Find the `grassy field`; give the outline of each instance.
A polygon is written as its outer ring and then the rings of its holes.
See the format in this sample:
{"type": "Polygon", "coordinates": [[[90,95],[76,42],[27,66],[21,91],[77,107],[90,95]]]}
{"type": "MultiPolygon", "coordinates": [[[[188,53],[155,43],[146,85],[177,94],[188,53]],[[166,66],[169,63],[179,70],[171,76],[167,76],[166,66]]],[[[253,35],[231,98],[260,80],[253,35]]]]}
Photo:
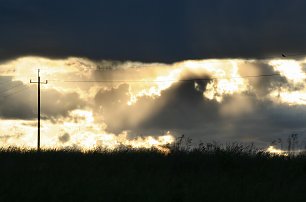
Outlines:
{"type": "Polygon", "coordinates": [[[121,148],[111,152],[103,150],[98,150],[85,153],[70,150],[64,151],[49,150],[38,153],[34,151],[26,151],[15,149],[8,149],[0,151],[0,202],[11,201],[104,201],[141,201],[145,202],[158,201],[171,201],[175,202],[186,201],[275,201],[306,201],[306,156],[289,157],[279,156],[272,156],[263,152],[256,151],[251,147],[245,147],[237,145],[221,148],[210,145],[203,145],[196,149],[185,148],[174,145],[168,155],[163,154],[153,149],[139,149],[121,148]]]}

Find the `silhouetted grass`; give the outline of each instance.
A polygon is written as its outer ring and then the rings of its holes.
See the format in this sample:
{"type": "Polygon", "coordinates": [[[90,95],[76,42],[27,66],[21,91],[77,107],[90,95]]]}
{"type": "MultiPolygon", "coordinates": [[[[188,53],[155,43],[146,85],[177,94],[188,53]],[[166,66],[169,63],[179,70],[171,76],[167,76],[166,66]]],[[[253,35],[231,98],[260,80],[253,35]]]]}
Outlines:
{"type": "Polygon", "coordinates": [[[141,201],[145,202],[158,201],[258,201],[306,201],[306,156],[289,157],[279,156],[273,156],[255,149],[252,145],[246,146],[235,144],[228,145],[206,144],[201,144],[196,148],[191,148],[187,141],[182,139],[174,144],[166,146],[172,151],[166,155],[155,149],[135,149],[124,147],[112,151],[100,149],[84,153],[76,150],[46,150],[38,153],[34,150],[22,150],[14,148],[0,150],[0,201],[107,201],[111,202],[120,201],[141,201]]]}

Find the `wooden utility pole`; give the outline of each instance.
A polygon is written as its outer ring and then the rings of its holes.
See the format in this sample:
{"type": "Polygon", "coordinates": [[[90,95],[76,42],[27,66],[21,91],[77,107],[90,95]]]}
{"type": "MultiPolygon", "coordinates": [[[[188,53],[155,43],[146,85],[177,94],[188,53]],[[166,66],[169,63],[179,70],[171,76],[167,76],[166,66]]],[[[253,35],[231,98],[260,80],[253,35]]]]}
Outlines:
{"type": "Polygon", "coordinates": [[[45,82],[41,82],[40,79],[40,69],[38,69],[38,81],[36,82],[32,82],[32,80],[30,80],[30,83],[37,83],[38,85],[38,93],[37,91],[38,97],[38,102],[37,104],[38,108],[38,112],[37,116],[38,120],[38,133],[37,146],[37,150],[39,153],[40,149],[40,94],[41,96],[40,91],[40,84],[46,84],[48,83],[47,79],[45,82]]]}

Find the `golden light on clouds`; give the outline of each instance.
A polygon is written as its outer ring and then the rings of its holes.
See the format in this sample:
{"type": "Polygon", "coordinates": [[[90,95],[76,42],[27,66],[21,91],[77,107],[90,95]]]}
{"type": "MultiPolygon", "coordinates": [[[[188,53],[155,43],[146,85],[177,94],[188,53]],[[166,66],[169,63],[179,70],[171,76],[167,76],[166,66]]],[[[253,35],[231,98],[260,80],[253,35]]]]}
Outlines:
{"type": "Polygon", "coordinates": [[[305,78],[306,80],[306,75],[304,71],[303,73],[302,66],[302,62],[297,61],[293,60],[273,60],[268,63],[277,71],[280,72],[281,75],[285,77],[289,80],[295,83],[304,82],[305,78]]]}
{"type": "Polygon", "coordinates": [[[278,72],[288,80],[288,82],[293,90],[288,87],[281,87],[271,92],[271,96],[274,101],[279,101],[283,103],[286,103],[290,105],[306,105],[306,88],[304,85],[306,77],[305,69],[303,72],[303,69],[305,65],[305,60],[298,61],[294,60],[273,60],[268,63],[274,68],[274,70],[278,72]]]}
{"type": "MultiPolygon", "coordinates": [[[[120,70],[116,76],[116,69],[105,71],[113,71],[115,76],[121,80],[126,80],[130,85],[130,99],[128,103],[130,105],[136,102],[138,97],[147,96],[155,97],[160,95],[161,91],[166,89],[181,79],[187,79],[189,73],[194,77],[201,77],[224,78],[219,80],[215,80],[209,84],[204,96],[210,99],[222,100],[222,95],[227,94],[232,94],[243,90],[245,86],[244,79],[239,79],[238,66],[243,62],[240,60],[205,60],[201,61],[188,61],[177,63],[171,65],[159,64],[149,65],[143,64],[143,68],[140,63],[134,63],[141,68],[137,72],[139,76],[134,79],[129,79],[136,76],[125,72],[125,77],[119,76],[120,70]],[[137,80],[136,84],[128,81],[137,80]]],[[[21,81],[25,84],[28,84],[30,78],[36,79],[37,69],[40,68],[42,79],[50,80],[48,85],[43,88],[53,88],[64,92],[75,91],[82,91],[82,87],[90,85],[89,90],[96,89],[96,85],[104,86],[100,84],[68,84],[62,81],[69,80],[89,80],[99,67],[99,63],[92,62],[86,59],[78,58],[69,58],[65,60],[54,60],[38,57],[23,57],[0,65],[0,75],[7,76],[13,76],[15,81],[21,81]]],[[[133,63],[122,64],[120,68],[128,71],[134,69],[133,63]]],[[[120,84],[120,82],[116,82],[113,86],[120,84]]],[[[83,97],[85,93],[79,92],[83,97]]],[[[103,71],[103,68],[98,71],[103,71]]]]}
{"type": "MultiPolygon", "coordinates": [[[[63,96],[69,93],[77,93],[83,103],[76,108],[71,108],[51,120],[45,118],[42,122],[42,147],[77,147],[87,149],[102,146],[109,148],[114,148],[122,144],[127,146],[148,148],[153,146],[162,149],[164,145],[174,141],[174,135],[171,130],[163,134],[148,134],[143,137],[137,136],[133,139],[130,138],[130,131],[122,131],[116,134],[107,132],[109,126],[104,121],[103,106],[100,106],[101,111],[94,111],[97,93],[102,92],[111,93],[113,89],[118,89],[123,84],[128,84],[128,99],[118,97],[118,103],[122,102],[118,108],[127,109],[125,108],[136,106],[141,98],[146,97],[153,99],[159,98],[164,91],[185,80],[194,83],[194,88],[203,93],[203,99],[211,100],[221,104],[226,96],[235,95],[235,99],[221,107],[219,113],[226,117],[239,116],[252,112],[252,104],[250,99],[242,97],[244,93],[254,92],[254,88],[251,78],[241,78],[261,73],[261,69],[255,60],[229,59],[189,60],[171,64],[128,62],[94,61],[82,58],[52,59],[32,56],[19,58],[0,64],[0,76],[7,77],[12,77],[12,82],[21,82],[25,85],[33,88],[29,83],[29,79],[36,79],[37,69],[41,69],[41,76],[43,80],[49,80],[48,85],[44,85],[42,91],[48,93],[48,90],[54,90],[63,96]],[[77,81],[111,81],[109,82],[79,82],[77,81]],[[239,102],[239,109],[235,108],[239,102]]],[[[268,66],[270,70],[280,74],[286,80],[287,84],[273,89],[262,99],[268,99],[277,103],[285,103],[289,105],[306,105],[306,88],[304,84],[306,78],[305,69],[305,60],[293,60],[273,59],[260,61],[268,66]]],[[[1,131],[0,147],[14,146],[36,147],[36,120],[18,120],[2,119],[0,123],[1,131]]],[[[123,120],[136,126],[144,119],[158,111],[158,106],[144,105],[138,112],[123,120]]],[[[59,109],[64,110],[65,103],[60,103],[59,109]]],[[[115,122],[120,114],[109,114],[114,117],[115,122]]],[[[35,108],[36,103],[30,103],[30,107],[35,108]]],[[[113,104],[113,99],[109,98],[108,103],[113,104]]],[[[270,147],[269,151],[277,151],[270,147]]]]}
{"type": "Polygon", "coordinates": [[[161,91],[165,90],[174,84],[174,83],[181,82],[181,80],[192,79],[196,80],[202,78],[220,78],[211,80],[208,85],[204,94],[203,94],[206,98],[211,99],[215,99],[221,103],[223,95],[229,95],[237,92],[241,92],[245,90],[247,85],[245,80],[241,79],[238,70],[238,66],[242,64],[242,60],[204,60],[202,61],[188,61],[177,63],[172,64],[174,65],[169,65],[168,70],[165,75],[154,78],[147,78],[147,80],[152,81],[150,87],[142,89],[141,92],[131,93],[131,99],[129,102],[130,105],[137,102],[137,97],[148,96],[160,96],[161,91]]]}
{"type": "Polygon", "coordinates": [[[272,96],[278,98],[278,100],[280,99],[282,103],[286,103],[290,105],[306,105],[306,91],[304,90],[302,91],[296,91],[292,92],[284,91],[275,91],[272,93],[271,94],[272,96]]]}
{"type": "MultiPolygon", "coordinates": [[[[53,123],[49,121],[42,121],[41,134],[43,134],[41,141],[42,148],[62,148],[67,147],[85,150],[95,149],[96,148],[101,147],[109,149],[114,149],[121,145],[126,146],[130,146],[134,148],[148,148],[155,147],[165,152],[165,145],[173,143],[174,139],[173,135],[168,131],[166,134],[158,136],[151,136],[132,138],[132,139],[128,137],[128,133],[125,131],[118,135],[106,132],[105,129],[105,125],[94,123],[94,118],[92,112],[84,110],[75,110],[70,113],[70,118],[64,119],[60,121],[62,123],[53,123]]],[[[7,147],[13,146],[25,148],[35,148],[37,143],[37,136],[36,121],[5,120],[0,120],[1,134],[6,134],[13,133],[14,135],[6,135],[1,136],[0,147],[6,148],[7,147]]]]}

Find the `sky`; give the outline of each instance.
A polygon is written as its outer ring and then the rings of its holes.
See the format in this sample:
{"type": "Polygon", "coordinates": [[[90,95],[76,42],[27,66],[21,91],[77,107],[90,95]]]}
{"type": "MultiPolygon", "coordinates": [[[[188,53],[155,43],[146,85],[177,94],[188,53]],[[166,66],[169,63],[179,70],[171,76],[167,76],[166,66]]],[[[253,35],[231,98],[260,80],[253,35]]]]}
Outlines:
{"type": "Polygon", "coordinates": [[[37,85],[29,83],[30,79],[37,81],[37,69],[41,69],[42,80],[48,80],[48,84],[42,86],[41,97],[42,137],[42,147],[64,147],[93,148],[99,146],[113,148],[121,144],[139,147],[161,146],[172,141],[183,134],[191,138],[196,142],[205,141],[254,143],[259,146],[268,147],[272,141],[281,138],[285,141],[292,132],[301,135],[301,145],[305,143],[303,139],[306,132],[306,89],[305,85],[306,73],[306,37],[305,14],[306,2],[301,0],[214,1],[184,0],[169,1],[161,0],[111,0],[64,1],[54,0],[0,0],[0,146],[5,147],[11,146],[36,147],[37,85]],[[266,74],[275,75],[267,77],[251,77],[266,74]]]}

